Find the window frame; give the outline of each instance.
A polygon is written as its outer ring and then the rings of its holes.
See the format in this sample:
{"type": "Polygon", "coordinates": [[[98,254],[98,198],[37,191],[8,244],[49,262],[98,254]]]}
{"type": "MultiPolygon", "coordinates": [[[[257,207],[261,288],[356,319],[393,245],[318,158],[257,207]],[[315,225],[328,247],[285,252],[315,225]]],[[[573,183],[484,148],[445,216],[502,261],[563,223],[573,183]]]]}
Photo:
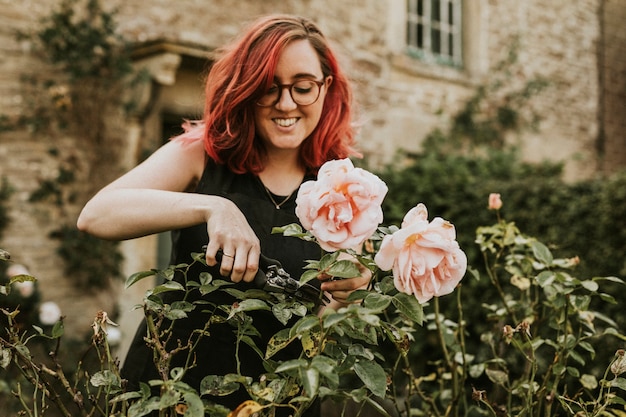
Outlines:
{"type": "Polygon", "coordinates": [[[463,0],[406,0],[406,18],[405,41],[407,54],[414,57],[428,62],[460,68],[463,68],[463,0]]]}
{"type": "Polygon", "coordinates": [[[460,40],[461,44],[460,52],[462,59],[462,66],[454,66],[410,52],[407,47],[407,28],[409,0],[388,0],[388,22],[386,31],[387,47],[390,54],[390,61],[393,72],[398,74],[403,73],[415,76],[446,80],[452,82],[465,85],[476,85],[488,71],[488,33],[489,29],[488,14],[488,0],[459,0],[462,8],[461,23],[462,23],[460,40]]]}

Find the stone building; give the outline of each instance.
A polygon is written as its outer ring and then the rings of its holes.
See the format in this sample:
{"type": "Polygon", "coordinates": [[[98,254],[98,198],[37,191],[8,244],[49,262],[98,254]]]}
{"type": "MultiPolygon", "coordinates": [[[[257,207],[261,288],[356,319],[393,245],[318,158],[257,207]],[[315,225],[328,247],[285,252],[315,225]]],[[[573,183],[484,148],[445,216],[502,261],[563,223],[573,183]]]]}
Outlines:
{"type": "MultiPolygon", "coordinates": [[[[450,118],[477,90],[494,78],[494,67],[508,55],[517,43],[517,60],[505,78],[506,88],[515,89],[538,77],[549,81],[548,87],[531,98],[527,107],[541,116],[540,129],[523,131],[508,140],[519,141],[525,159],[566,161],[566,177],[573,179],[618,171],[626,162],[626,0],[182,0],[113,0],[104,4],[105,9],[116,7],[119,33],[134,45],[134,66],[148,70],[151,80],[134,93],[141,99],[133,112],[112,120],[107,128],[122,139],[124,152],[111,164],[130,168],[177,129],[183,117],[198,117],[202,110],[202,77],[211,51],[235,35],[245,22],[261,14],[280,12],[304,15],[316,21],[335,45],[353,82],[363,125],[359,138],[360,147],[372,168],[392,161],[396,149],[418,150],[424,137],[436,127],[445,128],[450,118]]],[[[0,244],[39,279],[43,299],[56,301],[67,316],[66,326],[76,337],[86,331],[98,310],[117,311],[126,335],[133,330],[139,313],[128,313],[140,300],[145,287],[129,291],[116,284],[111,290],[85,292],[75,288],[72,275],[64,273],[63,262],[57,254],[58,241],[49,236],[61,222],[71,224],[88,195],[80,195],[61,208],[53,202],[32,203],[32,193],[64,169],[74,171],[78,178],[94,180],[81,156],[81,138],[69,133],[38,131],[33,134],[32,124],[0,129],[0,178],[5,177],[14,190],[8,202],[10,220],[0,244]]],[[[47,93],[24,88],[24,77],[52,70],[33,50],[30,42],[16,38],[15,30],[30,31],[59,4],[54,0],[0,1],[0,121],[18,120],[33,107],[33,95],[47,93]]],[[[153,236],[122,243],[125,274],[157,266],[163,237],[153,236]]]]}

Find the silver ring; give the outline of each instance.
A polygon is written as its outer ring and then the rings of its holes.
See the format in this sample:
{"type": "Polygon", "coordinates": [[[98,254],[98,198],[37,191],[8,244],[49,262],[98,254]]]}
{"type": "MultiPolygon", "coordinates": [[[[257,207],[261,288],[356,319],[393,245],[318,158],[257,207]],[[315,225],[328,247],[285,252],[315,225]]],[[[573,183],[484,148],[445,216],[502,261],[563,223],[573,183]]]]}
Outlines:
{"type": "Polygon", "coordinates": [[[228,256],[226,257],[234,258],[234,255],[230,255],[225,253],[223,253],[223,256],[228,256]]]}

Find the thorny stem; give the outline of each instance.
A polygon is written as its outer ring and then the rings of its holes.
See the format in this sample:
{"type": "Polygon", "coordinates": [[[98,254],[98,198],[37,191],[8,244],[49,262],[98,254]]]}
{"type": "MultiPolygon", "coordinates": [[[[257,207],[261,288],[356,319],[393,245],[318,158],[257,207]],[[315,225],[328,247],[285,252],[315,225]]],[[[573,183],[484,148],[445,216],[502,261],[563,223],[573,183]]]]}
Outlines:
{"type": "MultiPolygon", "coordinates": [[[[413,373],[407,354],[403,352],[400,348],[397,348],[400,353],[394,365],[393,369],[394,373],[398,368],[401,361],[403,365],[403,368],[409,379],[409,385],[407,394],[404,400],[404,407],[407,417],[411,415],[411,405],[409,400],[411,396],[411,393],[415,392],[421,400],[430,405],[430,415],[436,417],[440,417],[441,415],[438,409],[435,401],[431,398],[425,395],[416,382],[416,378],[413,373]]],[[[397,402],[397,397],[395,394],[393,400],[396,410],[400,415],[400,408],[397,402]]],[[[384,313],[386,321],[390,322],[389,314],[386,310],[384,313]]],[[[392,379],[392,385],[395,385],[392,379]]]]}
{"type": "MultiPolygon", "coordinates": [[[[437,417],[441,416],[434,399],[427,397],[424,393],[415,382],[416,379],[414,375],[407,355],[401,355],[400,359],[404,362],[404,366],[408,373],[410,381],[410,385],[422,400],[429,404],[431,408],[431,412],[433,416],[437,417]]],[[[406,404],[407,416],[410,415],[410,404],[407,397],[406,404]]]]}
{"type": "MultiPolygon", "coordinates": [[[[9,348],[15,353],[15,362],[22,375],[31,383],[36,390],[42,389],[42,399],[49,398],[56,405],[64,417],[72,417],[72,414],[68,411],[59,395],[50,384],[45,381],[41,383],[40,378],[47,372],[45,366],[39,367],[33,362],[31,358],[25,356],[15,343],[20,343],[19,336],[16,332],[11,331],[9,336],[13,343],[0,338],[0,344],[9,348]]],[[[14,323],[9,312],[3,309],[1,310],[7,316],[9,323],[9,329],[13,329],[14,323]]],[[[23,398],[21,392],[21,388],[19,388],[19,400],[23,403],[23,398]]],[[[59,341],[58,338],[55,353],[58,349],[59,341]]],[[[56,376],[53,372],[51,375],[56,376]]]]}
{"type": "MultiPolygon", "coordinates": [[[[68,417],[74,417],[65,406],[59,394],[46,382],[41,382],[40,377],[46,372],[43,368],[39,368],[31,361],[16,350],[14,351],[19,357],[20,365],[18,365],[24,376],[36,389],[42,389],[42,398],[44,397],[48,398],[56,405],[63,416],[68,417]]],[[[52,376],[56,376],[53,372],[52,376]]]]}
{"type": "Polygon", "coordinates": [[[435,312],[435,320],[439,341],[447,367],[450,369],[453,380],[452,385],[452,398],[444,416],[448,416],[452,410],[456,408],[456,404],[459,397],[459,385],[458,376],[456,370],[456,365],[453,358],[450,357],[450,354],[446,344],[441,323],[442,318],[440,312],[439,300],[436,296],[433,301],[435,312]]]}
{"type": "MultiPolygon", "coordinates": [[[[486,268],[487,275],[488,275],[492,284],[496,289],[503,303],[503,305],[507,312],[511,317],[514,322],[518,322],[515,312],[510,308],[507,302],[506,296],[502,288],[498,279],[493,270],[490,263],[486,252],[483,252],[483,257],[486,268]]],[[[501,251],[496,255],[496,259],[499,259],[501,255],[501,251]]],[[[496,263],[494,260],[494,265],[496,263]]]]}
{"type": "MultiPolygon", "coordinates": [[[[594,416],[598,415],[602,415],[602,413],[607,406],[607,402],[602,403],[602,398],[606,398],[610,395],[610,391],[611,384],[607,383],[600,383],[600,389],[597,397],[594,403],[594,407],[593,414],[594,416]],[[606,393],[603,392],[606,385],[606,393]]],[[[614,362],[620,358],[616,354],[614,358],[609,365],[605,370],[603,377],[603,381],[609,382],[607,378],[611,367],[614,362]]],[[[614,379],[616,379],[618,375],[614,375],[614,379]]]]}
{"type": "MultiPolygon", "coordinates": [[[[458,338],[461,350],[462,356],[462,366],[463,374],[462,372],[461,392],[467,378],[468,372],[468,365],[466,359],[465,329],[462,300],[462,285],[457,286],[457,309],[459,314],[458,321],[458,332],[459,336],[458,338]]],[[[464,395],[461,398],[463,402],[465,411],[468,409],[467,403],[467,399],[464,395]]],[[[456,415],[459,416],[458,412],[461,411],[457,409],[456,415]]]]}
{"type": "MultiPolygon", "coordinates": [[[[21,385],[18,381],[17,386],[17,392],[12,393],[18,398],[18,399],[21,404],[24,411],[27,412],[29,416],[34,417],[32,412],[28,406],[25,401],[21,391],[21,385]]],[[[34,408],[35,416],[36,414],[36,409],[34,408]]],[[[36,392],[34,396],[36,397],[36,392]]]]}
{"type": "Polygon", "coordinates": [[[146,339],[146,342],[153,347],[153,350],[157,357],[157,371],[165,381],[168,379],[167,367],[163,366],[163,361],[169,364],[169,355],[163,344],[161,342],[156,324],[155,324],[153,315],[144,304],[144,313],[149,335],[146,339]]]}

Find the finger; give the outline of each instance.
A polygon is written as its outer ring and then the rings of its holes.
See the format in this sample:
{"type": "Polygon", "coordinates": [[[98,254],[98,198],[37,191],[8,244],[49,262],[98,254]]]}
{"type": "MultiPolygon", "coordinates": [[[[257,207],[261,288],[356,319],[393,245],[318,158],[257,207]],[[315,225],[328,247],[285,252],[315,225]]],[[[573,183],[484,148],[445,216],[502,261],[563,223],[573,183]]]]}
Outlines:
{"type": "Polygon", "coordinates": [[[208,266],[212,266],[217,265],[220,261],[221,263],[221,259],[218,259],[218,252],[220,248],[219,244],[209,241],[209,242],[206,246],[205,259],[208,266]]]}
{"type": "Polygon", "coordinates": [[[237,253],[232,249],[223,249],[218,252],[222,255],[217,257],[220,264],[220,274],[225,277],[229,277],[232,282],[239,282],[241,279],[241,275],[236,273],[235,269],[235,265],[237,258],[237,253]]]}
{"type": "Polygon", "coordinates": [[[253,282],[256,276],[259,266],[260,250],[256,247],[252,247],[248,253],[245,269],[243,272],[243,281],[248,282],[253,282]]]}
{"type": "Polygon", "coordinates": [[[345,304],[351,303],[348,300],[348,298],[352,292],[350,291],[332,291],[334,292],[330,292],[332,299],[336,301],[345,304]]]}
{"type": "Polygon", "coordinates": [[[357,278],[341,279],[333,280],[329,280],[322,282],[321,287],[322,290],[331,292],[346,291],[352,291],[361,287],[364,285],[364,281],[362,277],[357,278]]]}

